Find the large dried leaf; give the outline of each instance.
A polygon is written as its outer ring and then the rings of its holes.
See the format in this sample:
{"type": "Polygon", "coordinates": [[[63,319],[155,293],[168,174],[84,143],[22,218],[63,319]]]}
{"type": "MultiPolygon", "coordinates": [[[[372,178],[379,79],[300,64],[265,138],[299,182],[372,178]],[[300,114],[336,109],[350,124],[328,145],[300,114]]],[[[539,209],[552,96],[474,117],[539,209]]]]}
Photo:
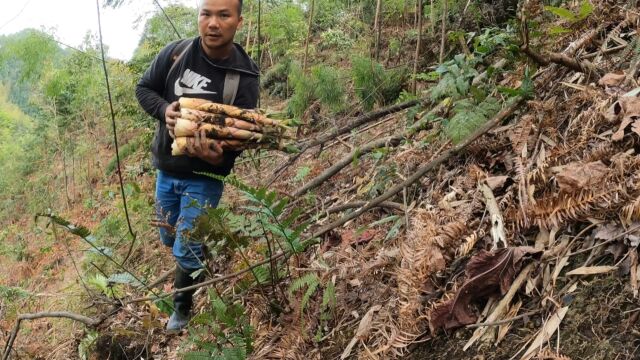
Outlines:
{"type": "MultiPolygon", "coordinates": [[[[513,298],[517,292],[533,270],[535,264],[531,263],[522,269],[519,275],[517,276],[507,294],[500,300],[491,314],[486,318],[485,322],[494,322],[503,319],[506,312],[513,298]]],[[[463,347],[463,351],[465,351],[470,347],[488,331],[489,327],[483,326],[476,329],[471,337],[463,347]]]]}
{"type": "Polygon", "coordinates": [[[453,299],[434,308],[431,313],[430,320],[430,328],[433,333],[441,328],[450,329],[473,323],[477,318],[470,308],[472,300],[482,299],[494,294],[504,295],[509,289],[517,272],[522,268],[522,261],[525,255],[538,255],[542,252],[531,247],[515,247],[501,249],[494,252],[490,252],[483,250],[469,260],[465,271],[467,279],[460,288],[453,299]]]}
{"type": "Polygon", "coordinates": [[[599,184],[604,178],[609,171],[608,167],[601,161],[598,161],[585,164],[578,162],[572,163],[561,168],[561,170],[556,169],[557,173],[555,176],[561,191],[566,192],[575,192],[599,184]]]}
{"type": "Polygon", "coordinates": [[[618,86],[625,80],[626,76],[624,72],[620,71],[618,72],[605,74],[598,82],[600,85],[612,87],[614,86],[618,86]]]}

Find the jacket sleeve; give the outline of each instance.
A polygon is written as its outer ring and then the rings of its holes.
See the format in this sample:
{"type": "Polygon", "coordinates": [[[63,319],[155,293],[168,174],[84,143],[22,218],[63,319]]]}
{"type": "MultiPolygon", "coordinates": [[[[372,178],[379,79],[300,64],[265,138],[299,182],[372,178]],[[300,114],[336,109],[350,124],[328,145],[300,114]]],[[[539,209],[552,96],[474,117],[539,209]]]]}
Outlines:
{"type": "Polygon", "coordinates": [[[135,91],[137,100],[141,106],[148,114],[161,121],[165,121],[165,111],[169,104],[167,100],[162,97],[165,90],[165,84],[168,73],[171,66],[171,53],[176,45],[172,43],[161,50],[144,74],[138,83],[135,91]]]}

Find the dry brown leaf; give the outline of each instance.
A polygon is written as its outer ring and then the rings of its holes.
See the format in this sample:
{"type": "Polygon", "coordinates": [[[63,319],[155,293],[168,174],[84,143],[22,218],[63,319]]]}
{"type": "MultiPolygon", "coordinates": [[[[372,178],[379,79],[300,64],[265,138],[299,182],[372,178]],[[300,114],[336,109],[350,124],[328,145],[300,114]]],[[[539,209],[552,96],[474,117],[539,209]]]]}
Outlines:
{"type": "MultiPolygon", "coordinates": [[[[534,268],[534,264],[530,263],[525,267],[523,269],[514,281],[511,287],[504,297],[499,302],[491,314],[486,318],[485,322],[493,322],[502,319],[508,307],[516,293],[520,288],[534,268]]],[[[465,351],[470,347],[488,331],[488,327],[479,327],[474,332],[472,336],[463,347],[463,351],[465,351]]]]}
{"type": "Polygon", "coordinates": [[[626,78],[626,74],[621,71],[617,71],[619,72],[609,73],[605,74],[599,81],[598,83],[601,85],[606,86],[619,86],[625,79],[626,78]]]}
{"type": "Polygon", "coordinates": [[[607,240],[611,240],[616,238],[626,231],[620,225],[613,223],[608,223],[606,224],[601,224],[593,231],[593,235],[595,239],[607,240]]]}
{"type": "Polygon", "coordinates": [[[374,313],[379,311],[383,307],[380,305],[375,305],[369,309],[360,322],[357,330],[355,335],[342,353],[341,358],[342,359],[349,357],[355,344],[360,340],[365,340],[368,335],[370,331],[373,320],[374,313]]]}
{"type": "Polygon", "coordinates": [[[491,189],[493,191],[497,189],[497,188],[501,188],[503,187],[505,183],[509,178],[508,176],[492,176],[494,177],[489,177],[485,180],[487,184],[491,189]]]}
{"type": "Polygon", "coordinates": [[[590,275],[606,273],[619,269],[615,266],[592,266],[590,267],[580,267],[566,273],[567,276],[580,275],[590,275]]]}
{"type": "Polygon", "coordinates": [[[546,322],[544,326],[540,331],[535,339],[529,347],[521,359],[526,360],[530,359],[535,353],[550,337],[558,328],[563,319],[567,312],[569,307],[564,307],[559,309],[557,313],[551,316],[546,322]]]}
{"type": "Polygon", "coordinates": [[[579,162],[575,162],[554,170],[557,171],[555,176],[561,191],[566,192],[574,192],[600,183],[609,171],[609,168],[601,161],[598,161],[585,164],[579,162]]]}
{"type": "Polygon", "coordinates": [[[633,121],[629,118],[625,118],[618,129],[612,136],[612,141],[620,141],[623,139],[625,130],[632,122],[633,121]]]}
{"type": "Polygon", "coordinates": [[[554,352],[548,349],[544,349],[537,354],[535,360],[571,360],[571,358],[554,352]]]}
{"type": "Polygon", "coordinates": [[[531,247],[512,247],[490,252],[482,250],[475,256],[471,258],[467,264],[465,271],[467,279],[457,292],[454,298],[437,306],[431,311],[429,325],[432,333],[441,328],[450,329],[470,324],[476,321],[476,317],[469,307],[473,300],[485,298],[490,295],[497,293],[504,295],[511,287],[514,277],[521,268],[523,258],[527,255],[538,255],[542,252],[531,247]]]}

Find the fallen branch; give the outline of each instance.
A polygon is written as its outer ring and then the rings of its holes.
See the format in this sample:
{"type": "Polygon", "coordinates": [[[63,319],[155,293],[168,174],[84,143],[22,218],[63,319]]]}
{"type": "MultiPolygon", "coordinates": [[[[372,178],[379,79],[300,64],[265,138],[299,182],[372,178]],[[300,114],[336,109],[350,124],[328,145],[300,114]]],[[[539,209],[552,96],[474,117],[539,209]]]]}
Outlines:
{"type": "Polygon", "coordinates": [[[450,102],[447,98],[440,103],[419,121],[414,124],[403,133],[389,136],[369,142],[360,147],[355,149],[332,166],[324,171],[320,174],[297,190],[291,196],[298,197],[319,186],[347,166],[354,160],[377,149],[385,147],[395,147],[399,145],[402,140],[410,138],[427,124],[430,119],[428,115],[437,113],[450,102]]]}
{"type": "Polygon", "coordinates": [[[352,130],[365,124],[383,117],[409,108],[424,102],[429,102],[425,99],[415,99],[403,103],[391,106],[359,116],[344,126],[333,130],[323,135],[321,135],[315,139],[306,143],[301,144],[302,149],[306,150],[315,146],[320,145],[341,135],[348,133],[352,130]]]}
{"type": "MultiPolygon", "coordinates": [[[[325,212],[330,214],[331,213],[340,212],[348,209],[357,208],[364,206],[368,202],[364,201],[355,201],[335,206],[327,209],[325,212]]],[[[387,208],[404,212],[407,208],[402,204],[388,201],[384,201],[377,205],[377,207],[387,208]]]]}
{"type": "Polygon", "coordinates": [[[580,61],[565,54],[561,53],[549,53],[545,55],[536,52],[527,46],[523,45],[520,50],[541,66],[546,66],[552,63],[559,64],[575,71],[587,74],[592,74],[599,77],[603,74],[603,71],[595,66],[594,64],[587,60],[580,61]]]}
{"type": "Polygon", "coordinates": [[[523,102],[523,98],[515,98],[512,104],[502,110],[493,118],[487,122],[462,142],[441,154],[440,156],[421,167],[412,175],[402,182],[393,187],[383,194],[372,200],[360,209],[329,224],[316,231],[311,238],[319,237],[327,232],[340,226],[353,219],[358,217],[370,209],[387,200],[418,180],[427,173],[446,161],[454,155],[460,152],[478,138],[483,135],[496,125],[504,120],[515,112],[523,102]]]}
{"type": "Polygon", "coordinates": [[[94,327],[102,321],[77,314],[68,312],[38,312],[40,313],[22,314],[17,317],[16,323],[11,333],[8,341],[4,349],[2,360],[8,360],[14,343],[20,328],[21,322],[24,320],[33,320],[43,318],[66,318],[83,323],[84,324],[89,327],[94,327]]]}
{"type": "Polygon", "coordinates": [[[318,145],[320,145],[339,136],[350,132],[354,129],[365,124],[376,120],[383,117],[406,109],[421,103],[429,103],[428,96],[424,99],[418,99],[412,100],[399,104],[391,106],[368,113],[360,116],[351,121],[345,126],[335,129],[308,142],[302,142],[298,144],[301,151],[293,155],[282,165],[277,168],[267,183],[267,186],[272,184],[275,181],[282,171],[291,165],[307,150],[318,145]]]}
{"type": "Polygon", "coordinates": [[[293,198],[298,197],[319,186],[351,163],[361,156],[383,147],[394,147],[399,145],[403,137],[402,135],[392,135],[376,140],[375,140],[355,149],[350,153],[345,156],[332,166],[304,185],[292,194],[293,198]]]}
{"type": "MultiPolygon", "coordinates": [[[[133,303],[149,301],[162,299],[171,296],[176,293],[181,292],[198,289],[202,287],[206,286],[226,280],[231,279],[252,271],[256,268],[263,265],[275,260],[287,254],[286,252],[280,252],[275,254],[269,258],[237,272],[231,274],[208,280],[202,282],[195,285],[177,289],[175,289],[171,292],[155,296],[151,296],[139,298],[135,298],[127,301],[122,304],[125,305],[133,303]]],[[[310,237],[314,238],[315,236],[310,237]]]]}
{"type": "Polygon", "coordinates": [[[533,310],[511,318],[498,321],[491,322],[487,322],[467,325],[466,328],[472,328],[487,327],[503,325],[524,318],[540,313],[540,309],[536,310],[533,310]]]}

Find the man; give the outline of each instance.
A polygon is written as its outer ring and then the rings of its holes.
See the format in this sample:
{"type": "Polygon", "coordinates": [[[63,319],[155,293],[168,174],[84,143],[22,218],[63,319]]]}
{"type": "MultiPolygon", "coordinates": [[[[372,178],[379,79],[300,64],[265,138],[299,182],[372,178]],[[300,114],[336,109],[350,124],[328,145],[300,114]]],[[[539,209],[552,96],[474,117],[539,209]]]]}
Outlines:
{"type": "MultiPolygon", "coordinates": [[[[219,103],[227,102],[245,109],[255,109],[258,96],[258,68],[241,47],[233,42],[236,31],[242,23],[242,0],[200,0],[198,22],[199,36],[194,39],[173,42],[160,51],[137,85],[136,96],[143,109],[158,120],[152,148],[153,162],[157,169],[156,196],[160,220],[165,221],[176,228],[175,235],[162,228],[159,234],[163,243],[171,247],[177,263],[174,288],[183,288],[198,282],[191,274],[203,268],[203,246],[188,237],[194,221],[202,212],[204,206],[216,207],[223,191],[223,182],[194,172],[206,172],[225,176],[229,174],[239,153],[225,150],[216,141],[210,149],[201,145],[204,133],[198,134],[188,142],[188,154],[184,156],[171,156],[171,146],[176,119],[180,116],[178,98],[182,96],[202,98],[219,103]]],[[[174,298],[174,310],[167,325],[168,331],[179,331],[188,324],[192,305],[193,291],[175,293],[174,298]]]]}

